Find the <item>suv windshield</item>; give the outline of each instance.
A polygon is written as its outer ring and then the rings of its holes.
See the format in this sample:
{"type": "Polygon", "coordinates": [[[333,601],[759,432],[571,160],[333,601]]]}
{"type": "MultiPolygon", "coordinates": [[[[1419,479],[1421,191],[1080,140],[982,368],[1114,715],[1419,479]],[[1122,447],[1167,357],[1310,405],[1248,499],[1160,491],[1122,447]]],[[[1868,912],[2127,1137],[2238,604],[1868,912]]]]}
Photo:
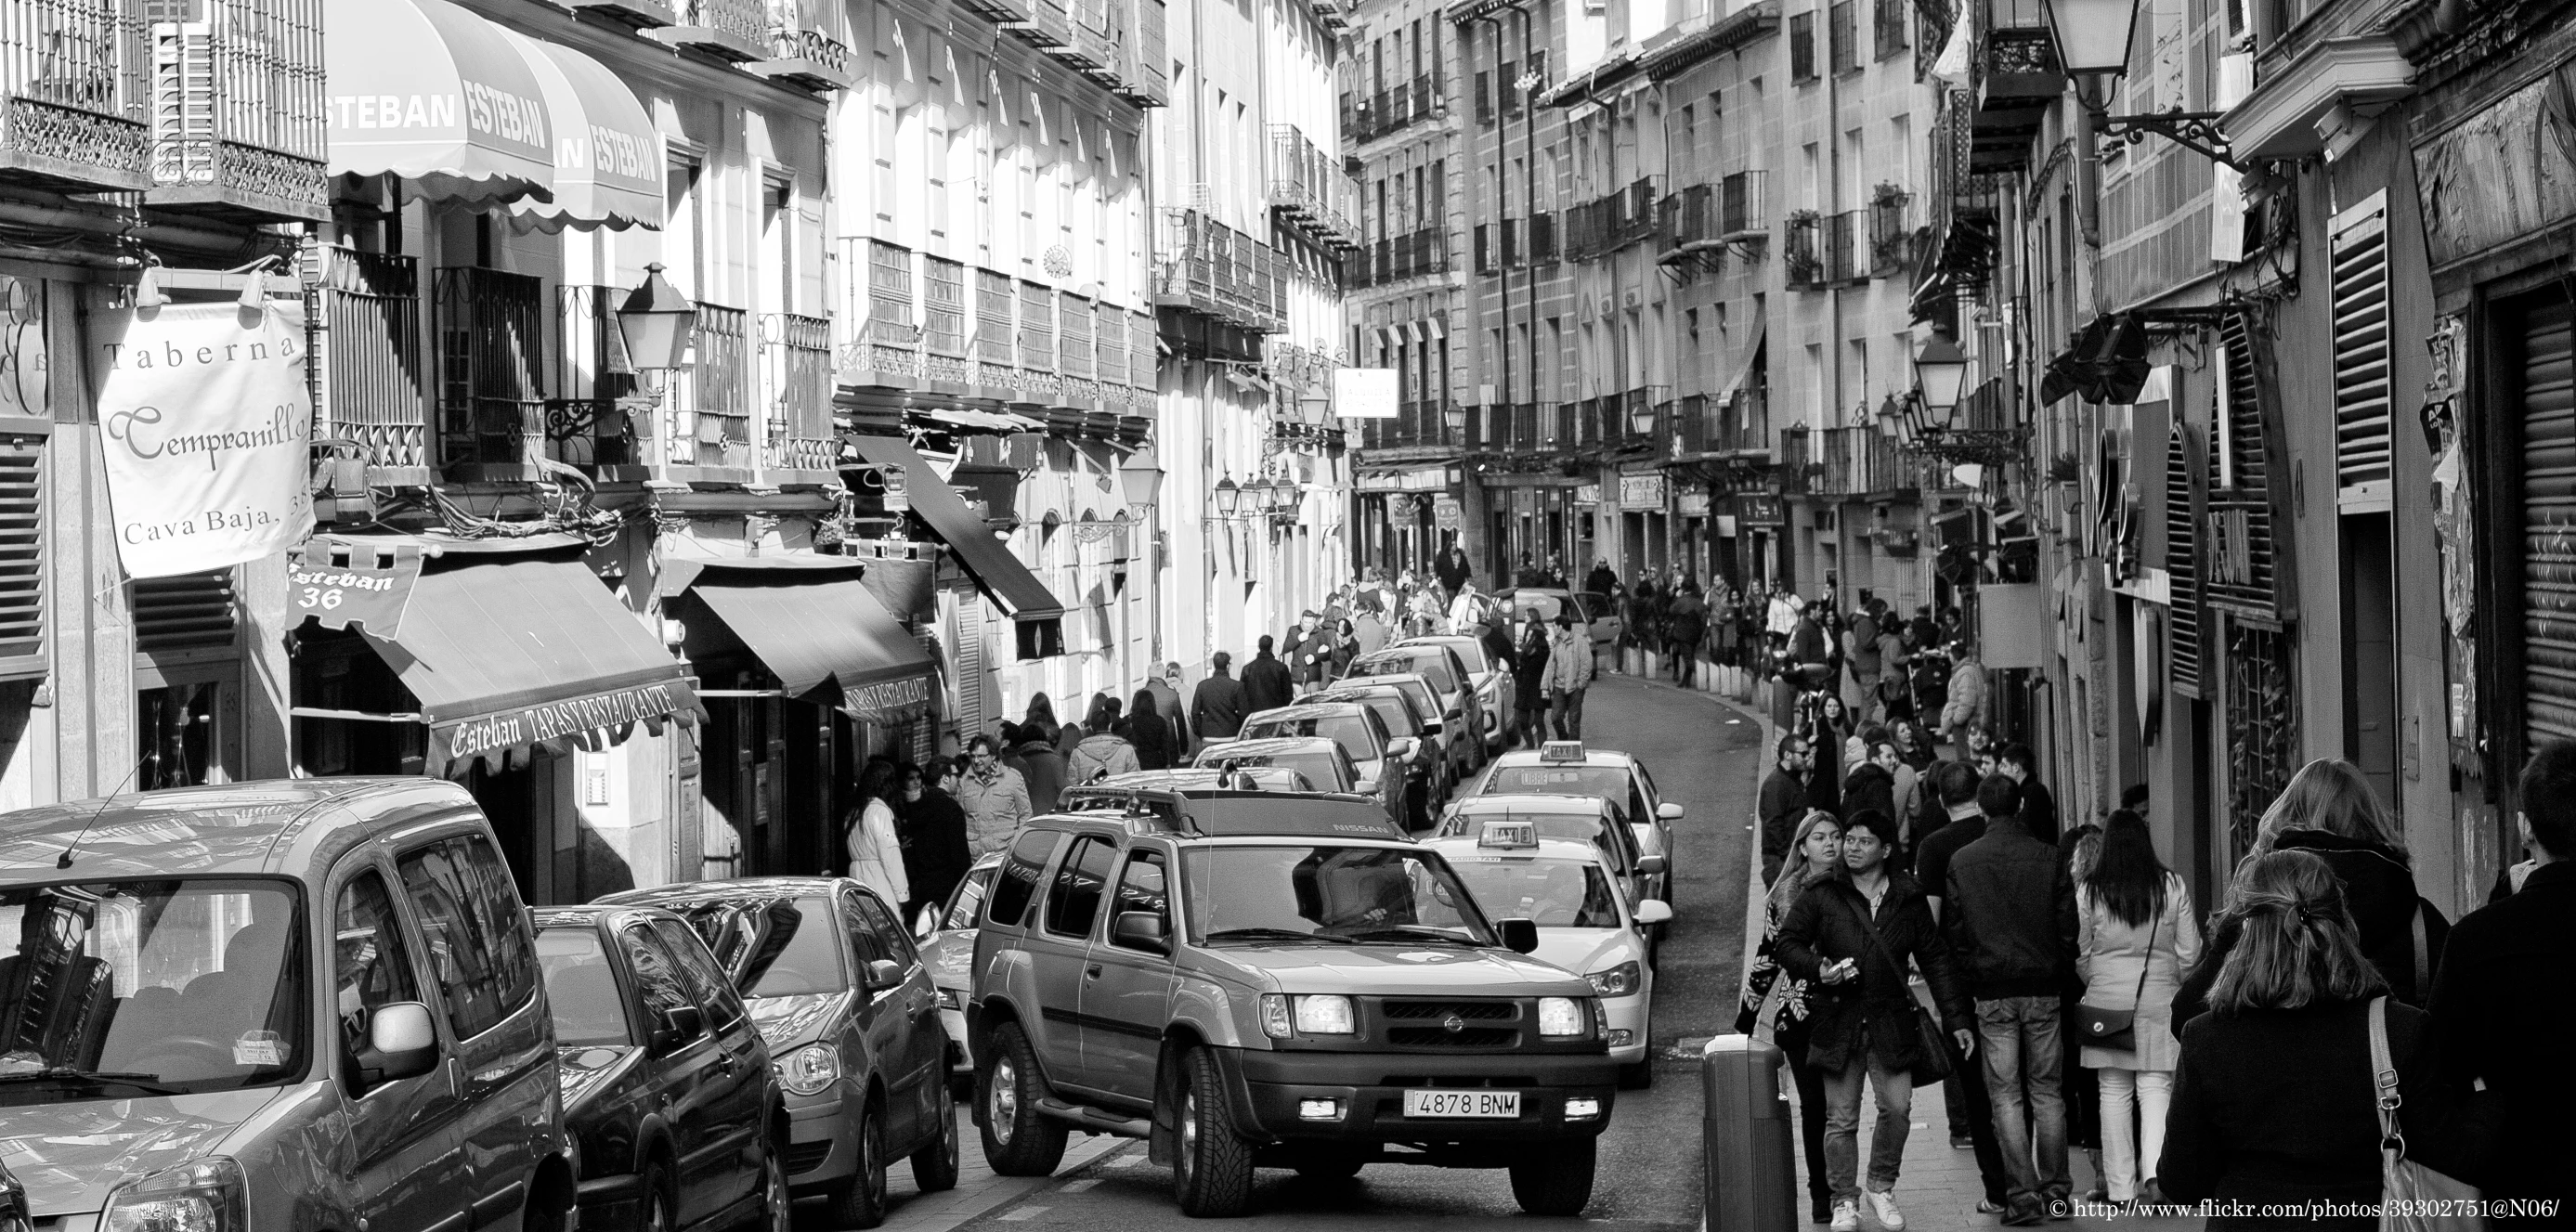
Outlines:
{"type": "Polygon", "coordinates": [[[1531,918],[1538,926],[1613,930],[1621,923],[1609,882],[1596,863],[1558,858],[1467,857],[1453,861],[1452,867],[1473,893],[1478,904],[1492,914],[1531,918]]]}
{"type": "Polygon", "coordinates": [[[1332,739],[1355,762],[1364,762],[1380,757],[1363,714],[1350,714],[1289,719],[1277,718],[1245,723],[1240,734],[1243,739],[1278,737],[1322,737],[1332,739]]]}
{"type": "Polygon", "coordinates": [[[0,887],[0,1106],[236,1089],[285,1082],[305,1070],[311,1007],[298,892],[288,883],[266,880],[153,880],[0,887]]]}
{"type": "Polygon", "coordinates": [[[831,906],[826,899],[817,896],[765,900],[734,900],[685,904],[664,904],[684,916],[727,971],[733,973],[736,986],[747,999],[790,995],[843,992],[851,985],[843,969],[831,906]]]}
{"type": "Polygon", "coordinates": [[[1498,944],[1475,900],[1444,862],[1419,852],[1373,847],[1300,844],[1192,848],[1183,852],[1183,888],[1194,940],[1220,944],[1233,940],[1434,941],[1445,939],[1481,946],[1498,944]]]}
{"type": "Polygon", "coordinates": [[[633,1044],[616,977],[595,927],[587,923],[576,926],[552,927],[538,931],[536,946],[558,1044],[565,1047],[624,1046],[633,1044]]]}

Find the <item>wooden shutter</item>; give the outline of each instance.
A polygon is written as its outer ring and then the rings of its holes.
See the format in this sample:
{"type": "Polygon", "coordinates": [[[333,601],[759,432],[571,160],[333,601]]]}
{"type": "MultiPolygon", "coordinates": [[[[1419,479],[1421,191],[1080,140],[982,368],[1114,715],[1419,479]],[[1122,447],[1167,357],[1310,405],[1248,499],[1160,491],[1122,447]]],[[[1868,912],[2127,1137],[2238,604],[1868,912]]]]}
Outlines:
{"type": "Polygon", "coordinates": [[[2277,611],[2268,453],[2265,444],[2262,398],[2256,367],[2253,334],[2243,313],[2232,313],[2223,318],[2219,331],[2224,363],[2220,404],[2211,424],[2211,474],[2208,481],[2207,548],[2203,555],[2205,593],[2210,604],[2266,617],[2277,611]]]}
{"type": "Polygon", "coordinates": [[[208,572],[134,580],[133,611],[136,651],[143,652],[230,646],[235,640],[238,616],[235,570],[229,567],[208,572]]]}
{"type": "Polygon", "coordinates": [[[2332,220],[2331,235],[2338,508],[2347,510],[2384,511],[2389,508],[2391,472],[2391,355],[2387,274],[2387,198],[2383,190],[2332,220]]]}
{"type": "Polygon", "coordinates": [[[2169,576],[2168,666],[2172,690],[2190,697],[2202,697],[2204,636],[2199,553],[2199,521],[2197,492],[2203,473],[2201,449],[2196,435],[2178,415],[2171,431],[2166,456],[2165,514],[2165,568],[2169,576]]]}
{"type": "Polygon", "coordinates": [[[33,659],[41,669],[45,648],[45,569],[42,464],[46,436],[11,434],[0,437],[0,660],[33,659]]]}
{"type": "Polygon", "coordinates": [[[2576,736],[2576,315],[2564,299],[2532,309],[2523,319],[2521,370],[2522,392],[2523,610],[2525,717],[2528,746],[2576,736]]]}
{"type": "Polygon", "coordinates": [[[977,319],[976,356],[982,362],[1008,367],[1014,364],[1013,308],[1014,294],[1012,279],[989,269],[977,269],[977,319]]]}

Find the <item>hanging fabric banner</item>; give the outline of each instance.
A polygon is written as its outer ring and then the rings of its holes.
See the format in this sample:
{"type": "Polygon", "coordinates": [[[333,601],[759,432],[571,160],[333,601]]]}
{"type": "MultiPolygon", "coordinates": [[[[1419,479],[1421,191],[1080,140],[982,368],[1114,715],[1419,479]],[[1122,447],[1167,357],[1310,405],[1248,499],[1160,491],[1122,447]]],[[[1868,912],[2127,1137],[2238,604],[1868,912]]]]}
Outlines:
{"type": "Polygon", "coordinates": [[[98,421],[104,431],[106,471],[120,557],[128,575],[143,578],[201,572],[275,555],[300,543],[314,526],[308,482],[311,409],[305,379],[305,325],[300,305],[271,302],[264,311],[225,302],[122,309],[97,314],[91,370],[98,375],[98,421]]]}

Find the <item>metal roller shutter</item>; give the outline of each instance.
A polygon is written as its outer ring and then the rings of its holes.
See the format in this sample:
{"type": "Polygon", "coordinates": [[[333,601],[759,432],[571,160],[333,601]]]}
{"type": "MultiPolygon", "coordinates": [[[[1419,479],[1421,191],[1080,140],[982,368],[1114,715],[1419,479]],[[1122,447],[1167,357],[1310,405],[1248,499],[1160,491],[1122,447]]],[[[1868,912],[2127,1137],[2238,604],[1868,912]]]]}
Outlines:
{"type": "Polygon", "coordinates": [[[2525,317],[2522,344],[2524,683],[2528,740],[2535,746],[2543,740],[2576,737],[2576,314],[2564,300],[2533,309],[2525,317]]]}
{"type": "Polygon", "coordinates": [[[2204,631],[2202,623],[2202,598],[2199,585],[2198,526],[2195,495],[2201,469],[2197,437],[2178,416],[2170,432],[2166,461],[2165,513],[2166,527],[2166,569],[2169,579],[2168,665],[2172,689],[2186,696],[2202,697],[2204,631]]]}

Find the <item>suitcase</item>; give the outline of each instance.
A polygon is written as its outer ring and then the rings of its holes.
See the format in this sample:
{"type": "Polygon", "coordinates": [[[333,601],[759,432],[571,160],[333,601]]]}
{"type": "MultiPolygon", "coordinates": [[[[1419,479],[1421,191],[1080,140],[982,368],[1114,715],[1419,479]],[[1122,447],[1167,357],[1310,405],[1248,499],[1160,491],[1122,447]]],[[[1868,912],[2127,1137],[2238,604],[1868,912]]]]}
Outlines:
{"type": "Polygon", "coordinates": [[[1784,1054],[1777,1047],[1750,1036],[1729,1034],[1716,1037],[1705,1046],[1700,1068],[1703,1087],[1704,1227],[1711,1232],[1795,1232],[1799,1229],[1792,1107],[1780,1086],[1784,1054]]]}

